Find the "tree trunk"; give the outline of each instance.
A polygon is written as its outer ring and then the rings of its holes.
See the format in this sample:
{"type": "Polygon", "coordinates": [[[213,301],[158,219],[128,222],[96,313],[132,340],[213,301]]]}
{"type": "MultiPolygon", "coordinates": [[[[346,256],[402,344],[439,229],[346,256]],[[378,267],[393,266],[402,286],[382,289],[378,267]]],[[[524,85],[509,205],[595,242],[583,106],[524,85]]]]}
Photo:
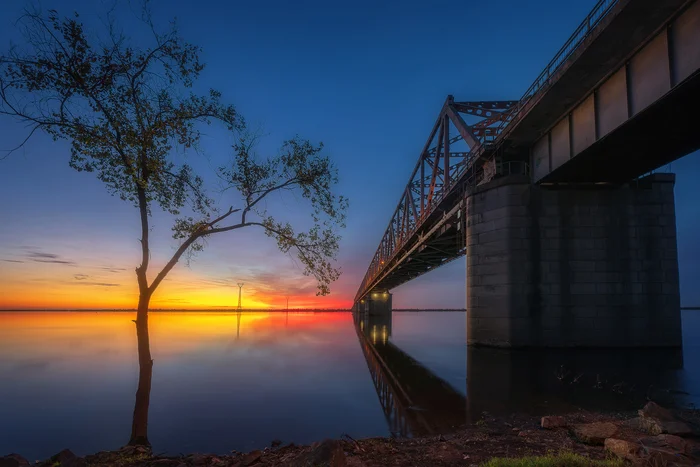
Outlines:
{"type": "Polygon", "coordinates": [[[139,376],[138,387],[136,393],[131,435],[129,445],[135,445],[150,446],[148,439],[148,413],[149,407],[152,375],[153,361],[151,357],[148,327],[148,311],[150,298],[150,293],[141,291],[139,300],[136,323],[137,339],[138,344],[139,376]]]}

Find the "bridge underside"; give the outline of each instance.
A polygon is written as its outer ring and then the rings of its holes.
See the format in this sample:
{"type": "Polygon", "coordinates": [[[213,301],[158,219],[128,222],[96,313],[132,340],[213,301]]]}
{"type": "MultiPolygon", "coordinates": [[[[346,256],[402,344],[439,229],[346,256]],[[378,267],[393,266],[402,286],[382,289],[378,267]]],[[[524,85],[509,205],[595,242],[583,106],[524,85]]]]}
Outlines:
{"type": "Polygon", "coordinates": [[[672,90],[662,99],[653,104],[603,138],[599,140],[552,172],[541,179],[540,183],[586,183],[597,182],[624,183],[678,159],[693,151],[700,149],[700,89],[700,72],[697,72],[682,84],[672,90]]]}

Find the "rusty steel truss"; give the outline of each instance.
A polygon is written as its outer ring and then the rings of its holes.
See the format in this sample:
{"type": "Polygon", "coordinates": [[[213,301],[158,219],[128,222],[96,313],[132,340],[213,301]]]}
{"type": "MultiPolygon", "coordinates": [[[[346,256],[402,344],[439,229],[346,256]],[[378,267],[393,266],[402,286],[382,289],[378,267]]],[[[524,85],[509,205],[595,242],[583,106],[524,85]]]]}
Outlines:
{"type": "Polygon", "coordinates": [[[509,133],[556,80],[560,71],[618,4],[621,0],[600,0],[521,98],[517,101],[456,102],[450,95],[444,104],[405,189],[355,297],[355,303],[361,302],[372,289],[388,290],[461,256],[465,249],[461,226],[464,221],[463,196],[466,190],[499,174],[528,171],[527,162],[514,160],[503,163],[493,156],[500,151],[509,133]],[[461,145],[463,149],[457,150],[456,145],[461,145]]]}
{"type": "Polygon", "coordinates": [[[489,155],[494,143],[517,101],[455,102],[452,96],[448,96],[441,110],[385,232],[355,298],[356,302],[362,300],[370,290],[392,288],[461,255],[464,245],[455,234],[458,227],[453,220],[461,203],[455,201],[467,186],[474,185],[494,170],[495,166],[489,167],[489,155]],[[468,125],[467,120],[476,120],[468,125]]]}

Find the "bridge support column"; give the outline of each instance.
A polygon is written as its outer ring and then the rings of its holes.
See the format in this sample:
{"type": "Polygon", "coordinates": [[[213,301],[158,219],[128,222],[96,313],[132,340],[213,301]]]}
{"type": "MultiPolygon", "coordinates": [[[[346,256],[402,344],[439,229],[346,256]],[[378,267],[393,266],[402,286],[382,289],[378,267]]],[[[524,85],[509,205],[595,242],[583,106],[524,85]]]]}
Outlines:
{"type": "Polygon", "coordinates": [[[586,189],[553,189],[532,185],[527,177],[517,176],[500,178],[478,187],[467,196],[467,344],[512,347],[677,347],[681,345],[680,301],[673,187],[676,177],[672,174],[655,174],[623,187],[586,189]]]}
{"type": "Polygon", "coordinates": [[[373,291],[359,302],[356,302],[353,307],[353,310],[357,312],[364,312],[372,314],[391,314],[392,310],[392,294],[387,291],[373,291]]]}

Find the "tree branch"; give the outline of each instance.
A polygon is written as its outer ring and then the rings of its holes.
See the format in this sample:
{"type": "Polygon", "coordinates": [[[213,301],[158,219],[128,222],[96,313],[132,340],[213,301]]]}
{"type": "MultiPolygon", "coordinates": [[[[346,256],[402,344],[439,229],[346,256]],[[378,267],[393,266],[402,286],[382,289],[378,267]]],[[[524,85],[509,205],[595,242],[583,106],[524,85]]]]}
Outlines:
{"type": "MultiPolygon", "coordinates": [[[[149,287],[149,293],[153,293],[162,281],[177,263],[181,257],[194,242],[201,237],[211,234],[212,230],[201,229],[192,234],[177,250],[162,270],[158,274],[149,287]]],[[[244,227],[250,224],[238,224],[233,226],[229,226],[225,231],[232,230],[244,227]]],[[[218,219],[222,219],[238,210],[230,210],[218,219]]]]}
{"type": "Polygon", "coordinates": [[[292,178],[281,184],[270,188],[266,190],[257,198],[253,202],[248,204],[244,210],[241,217],[241,222],[245,223],[246,214],[260,201],[268,195],[273,192],[277,190],[282,189],[293,184],[298,182],[298,178],[292,178]]]}

